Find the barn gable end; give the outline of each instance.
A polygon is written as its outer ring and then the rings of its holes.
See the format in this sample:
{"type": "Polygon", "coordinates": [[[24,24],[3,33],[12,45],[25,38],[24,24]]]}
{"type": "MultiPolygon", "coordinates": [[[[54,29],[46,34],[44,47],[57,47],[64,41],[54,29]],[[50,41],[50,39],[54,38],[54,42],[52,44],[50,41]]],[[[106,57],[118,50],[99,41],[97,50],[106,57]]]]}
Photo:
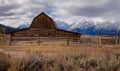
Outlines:
{"type": "Polygon", "coordinates": [[[43,12],[42,13],[38,15],[38,16],[34,18],[32,23],[30,27],[30,28],[34,28],[45,29],[56,29],[58,27],[53,23],[55,23],[50,17],[43,12]]]}

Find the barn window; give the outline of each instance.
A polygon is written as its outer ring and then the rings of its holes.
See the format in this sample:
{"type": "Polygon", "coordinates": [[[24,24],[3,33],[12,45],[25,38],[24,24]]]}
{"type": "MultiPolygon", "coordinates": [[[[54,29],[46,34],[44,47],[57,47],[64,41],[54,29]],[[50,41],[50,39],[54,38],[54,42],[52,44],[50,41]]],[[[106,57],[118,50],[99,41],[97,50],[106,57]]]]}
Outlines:
{"type": "Polygon", "coordinates": [[[48,32],[48,36],[51,36],[53,34],[49,33],[48,32]]]}
{"type": "Polygon", "coordinates": [[[11,35],[14,35],[12,32],[11,35]]]}

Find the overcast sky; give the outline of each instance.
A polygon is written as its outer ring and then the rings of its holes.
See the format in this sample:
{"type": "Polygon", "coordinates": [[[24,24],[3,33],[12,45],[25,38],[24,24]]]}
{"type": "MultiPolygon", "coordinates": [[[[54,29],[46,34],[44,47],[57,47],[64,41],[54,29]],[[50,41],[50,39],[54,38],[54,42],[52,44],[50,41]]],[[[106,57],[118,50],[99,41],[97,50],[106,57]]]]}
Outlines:
{"type": "Polygon", "coordinates": [[[80,19],[93,20],[95,22],[102,22],[109,21],[113,23],[115,23],[115,25],[119,25],[120,23],[120,0],[0,0],[0,23],[6,25],[14,27],[16,27],[23,24],[30,24],[33,18],[39,14],[43,11],[46,13],[55,20],[63,21],[69,24],[79,21],[80,19]]]}

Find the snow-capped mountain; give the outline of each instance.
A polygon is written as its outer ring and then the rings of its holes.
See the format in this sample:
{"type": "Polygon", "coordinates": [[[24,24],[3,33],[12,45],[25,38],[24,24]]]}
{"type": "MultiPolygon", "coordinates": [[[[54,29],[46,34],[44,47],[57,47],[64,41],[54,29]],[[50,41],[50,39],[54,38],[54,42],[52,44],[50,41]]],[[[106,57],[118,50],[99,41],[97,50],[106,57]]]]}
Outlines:
{"type": "Polygon", "coordinates": [[[68,29],[67,27],[66,30],[70,30],[75,32],[79,32],[83,34],[97,35],[101,33],[102,34],[104,34],[107,35],[105,34],[114,35],[114,32],[117,32],[119,27],[118,25],[115,25],[115,23],[107,22],[109,21],[103,22],[97,22],[97,23],[93,21],[89,21],[84,19],[82,20],[81,20],[77,22],[70,25],[68,29]]]}
{"type": "Polygon", "coordinates": [[[90,21],[82,20],[80,21],[79,21],[70,25],[68,29],[67,27],[67,30],[72,30],[70,31],[78,32],[84,34],[94,34],[95,32],[94,28],[95,30],[95,24],[92,24],[95,22],[90,21]]]}
{"type": "Polygon", "coordinates": [[[56,21],[56,24],[59,29],[63,29],[63,30],[67,28],[69,28],[69,26],[66,22],[60,21],[56,21]]]}

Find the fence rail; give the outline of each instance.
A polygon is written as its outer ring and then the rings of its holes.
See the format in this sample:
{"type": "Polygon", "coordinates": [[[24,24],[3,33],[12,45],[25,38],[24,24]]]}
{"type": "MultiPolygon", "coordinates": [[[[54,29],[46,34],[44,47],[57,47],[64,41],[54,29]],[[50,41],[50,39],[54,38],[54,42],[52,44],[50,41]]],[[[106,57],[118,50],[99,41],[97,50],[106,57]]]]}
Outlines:
{"type": "Polygon", "coordinates": [[[0,44],[4,44],[2,43],[12,45],[20,44],[21,46],[21,44],[24,45],[42,45],[43,44],[48,45],[48,44],[52,45],[63,44],[67,45],[71,45],[84,44],[82,45],[86,44],[84,45],[88,44],[92,44],[93,46],[93,44],[100,45],[105,44],[114,45],[118,44],[118,36],[110,36],[112,37],[108,36],[110,37],[106,36],[86,36],[82,35],[80,39],[75,38],[71,37],[72,38],[64,37],[11,37],[8,35],[4,36],[6,35],[2,36],[0,36],[0,44]]]}

